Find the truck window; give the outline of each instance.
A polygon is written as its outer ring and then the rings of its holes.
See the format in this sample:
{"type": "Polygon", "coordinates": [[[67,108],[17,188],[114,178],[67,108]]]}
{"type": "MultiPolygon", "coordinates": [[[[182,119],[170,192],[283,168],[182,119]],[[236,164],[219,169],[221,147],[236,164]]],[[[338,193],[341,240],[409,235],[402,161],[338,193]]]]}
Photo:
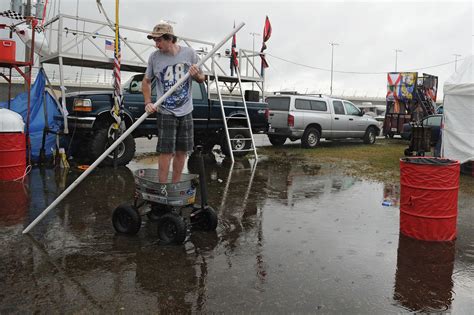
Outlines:
{"type": "Polygon", "coordinates": [[[346,110],[346,114],[349,115],[353,115],[358,116],[360,112],[360,111],[356,106],[351,103],[347,102],[344,102],[344,106],[346,110]]]}
{"type": "Polygon", "coordinates": [[[344,109],[344,107],[341,101],[333,101],[334,113],[336,114],[343,115],[345,114],[344,109]]]}
{"type": "Polygon", "coordinates": [[[193,100],[202,100],[203,98],[201,87],[199,83],[194,81],[192,81],[192,96],[193,100]]]}
{"type": "Polygon", "coordinates": [[[269,97],[267,100],[269,108],[269,109],[274,110],[287,111],[289,110],[290,98],[286,97],[269,97]]]}
{"type": "Polygon", "coordinates": [[[310,100],[299,99],[295,99],[295,108],[298,109],[307,110],[311,110],[311,107],[310,100]]]}
{"type": "Polygon", "coordinates": [[[442,116],[430,116],[432,117],[427,117],[423,123],[423,125],[428,126],[440,126],[441,124],[441,120],[442,116]]]}
{"type": "Polygon", "coordinates": [[[311,101],[311,110],[316,111],[327,111],[327,105],[325,101],[311,101]]]}

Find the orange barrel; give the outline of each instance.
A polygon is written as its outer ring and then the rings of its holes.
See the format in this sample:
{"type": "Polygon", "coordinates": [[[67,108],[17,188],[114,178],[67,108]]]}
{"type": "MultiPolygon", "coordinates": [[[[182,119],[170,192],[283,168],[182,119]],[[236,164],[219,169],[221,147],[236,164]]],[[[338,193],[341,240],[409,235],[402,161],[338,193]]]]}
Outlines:
{"type": "Polygon", "coordinates": [[[15,62],[16,56],[16,42],[12,40],[10,40],[0,39],[0,61],[7,62],[15,62]]]}
{"type": "Polygon", "coordinates": [[[436,241],[448,241],[456,238],[456,230],[457,210],[459,183],[460,165],[459,161],[440,158],[413,157],[400,159],[400,232],[405,235],[419,240],[436,241]]]}
{"type": "Polygon", "coordinates": [[[24,128],[24,124],[21,115],[18,114],[10,110],[1,108],[0,111],[0,180],[14,180],[20,178],[24,175],[26,167],[26,138],[23,132],[24,128]]]}

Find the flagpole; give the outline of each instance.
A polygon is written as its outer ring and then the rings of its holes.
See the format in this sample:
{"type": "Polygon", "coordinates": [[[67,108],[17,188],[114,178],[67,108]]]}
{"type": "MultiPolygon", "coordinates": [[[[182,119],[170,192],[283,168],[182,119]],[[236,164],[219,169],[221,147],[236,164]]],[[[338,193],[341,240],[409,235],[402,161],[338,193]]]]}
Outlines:
{"type": "MultiPolygon", "coordinates": [[[[23,234],[27,233],[37,224],[56,206],[81,182],[127,137],[151,114],[146,112],[131,126],[108,148],[104,151],[100,157],[94,162],[69,186],[32,222],[22,231],[23,234]]],[[[199,67],[215,54],[227,41],[246,24],[241,23],[228,35],[220,42],[205,56],[196,64],[199,67]]],[[[162,96],[158,99],[154,105],[155,111],[160,106],[163,101],[176,91],[175,90],[189,78],[189,72],[179,80],[162,96]]]]}

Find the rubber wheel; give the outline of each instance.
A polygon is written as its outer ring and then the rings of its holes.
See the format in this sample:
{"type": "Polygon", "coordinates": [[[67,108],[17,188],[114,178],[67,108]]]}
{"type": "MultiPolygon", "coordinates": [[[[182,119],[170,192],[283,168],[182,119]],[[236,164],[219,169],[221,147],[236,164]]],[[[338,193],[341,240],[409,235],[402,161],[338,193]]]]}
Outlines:
{"type": "MultiPolygon", "coordinates": [[[[229,134],[231,139],[231,144],[234,156],[243,156],[250,152],[245,150],[251,149],[251,140],[239,140],[242,139],[247,139],[252,138],[248,130],[229,130],[229,134]]],[[[228,147],[227,140],[225,133],[221,141],[221,148],[223,153],[227,156],[231,155],[230,151],[228,147]]]]}
{"type": "Polygon", "coordinates": [[[182,217],[174,213],[167,213],[161,216],[158,222],[158,233],[162,244],[168,245],[169,244],[180,244],[184,243],[186,236],[186,225],[182,217]]]}
{"type": "Polygon", "coordinates": [[[374,144],[376,140],[376,132],[375,128],[371,127],[369,127],[366,132],[363,138],[363,142],[366,144],[374,144]]]}
{"type": "Polygon", "coordinates": [[[164,214],[169,212],[171,210],[166,205],[160,204],[152,204],[151,207],[150,211],[147,213],[146,214],[149,220],[153,222],[157,222],[164,214]]]}
{"type": "Polygon", "coordinates": [[[118,233],[133,235],[137,233],[141,226],[141,217],[138,212],[137,209],[132,206],[128,205],[119,205],[114,211],[112,217],[112,222],[115,229],[118,233]]]}
{"type": "Polygon", "coordinates": [[[268,135],[268,138],[270,142],[273,146],[283,146],[286,141],[287,137],[283,136],[268,135]]]}
{"type": "Polygon", "coordinates": [[[207,231],[215,231],[217,227],[218,221],[217,215],[215,211],[212,207],[207,207],[207,208],[203,210],[199,209],[195,212],[199,212],[192,216],[191,222],[193,226],[193,228],[200,230],[207,231]]]}
{"type": "MultiPolygon", "coordinates": [[[[95,161],[114,141],[111,128],[107,129],[100,129],[95,132],[92,139],[91,139],[89,151],[89,156],[91,160],[95,161]]],[[[135,142],[133,137],[129,134],[118,146],[117,165],[122,166],[127,165],[133,158],[135,154],[135,142]]],[[[104,160],[101,165],[109,166],[113,165],[113,150],[104,160]]]]}
{"type": "Polygon", "coordinates": [[[313,127],[308,127],[305,131],[302,138],[301,139],[301,144],[303,148],[314,148],[318,146],[320,141],[320,134],[319,130],[313,127]]]}

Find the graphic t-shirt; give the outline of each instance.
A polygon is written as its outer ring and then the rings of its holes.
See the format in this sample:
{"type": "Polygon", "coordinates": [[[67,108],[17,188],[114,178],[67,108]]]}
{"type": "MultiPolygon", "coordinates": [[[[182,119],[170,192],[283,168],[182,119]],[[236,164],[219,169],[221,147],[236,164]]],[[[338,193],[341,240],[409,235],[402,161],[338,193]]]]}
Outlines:
{"type": "MultiPolygon", "coordinates": [[[[158,50],[151,54],[149,58],[146,72],[146,76],[150,79],[156,78],[156,86],[157,98],[159,98],[167,92],[179,80],[188,73],[190,66],[197,63],[198,59],[197,55],[193,49],[188,47],[179,46],[180,48],[176,56],[165,54],[158,50]]],[[[193,108],[192,99],[192,78],[190,77],[176,89],[175,92],[165,99],[161,106],[167,110],[160,109],[161,114],[173,114],[178,117],[186,115],[192,112],[193,108]]]]}

